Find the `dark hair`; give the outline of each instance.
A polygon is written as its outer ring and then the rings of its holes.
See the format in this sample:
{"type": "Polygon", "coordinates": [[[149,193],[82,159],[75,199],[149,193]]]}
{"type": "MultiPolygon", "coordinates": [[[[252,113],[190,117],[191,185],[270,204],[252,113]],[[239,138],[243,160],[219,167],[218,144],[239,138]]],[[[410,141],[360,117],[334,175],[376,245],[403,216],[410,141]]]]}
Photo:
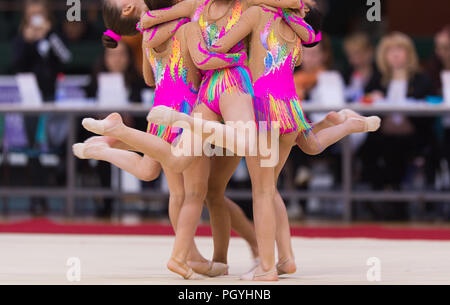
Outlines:
{"type": "MultiPolygon", "coordinates": [[[[310,10],[305,18],[305,20],[314,30],[317,35],[322,29],[323,16],[321,12],[316,8],[310,8],[310,10]]],[[[311,48],[320,43],[318,42],[310,44],[303,45],[305,46],[303,47],[311,48]]]]}
{"type": "MultiPolygon", "coordinates": [[[[136,29],[136,25],[139,21],[138,17],[123,17],[120,9],[113,4],[109,3],[109,1],[105,0],[103,2],[103,16],[104,22],[106,27],[114,32],[119,35],[126,36],[132,36],[138,34],[138,30],[136,29]]],[[[150,10],[162,9],[169,7],[173,5],[173,1],[169,0],[144,0],[144,2],[150,10]]],[[[115,48],[118,46],[118,42],[112,38],[106,35],[103,35],[102,40],[104,46],[108,48],[115,48]]]]}
{"type": "MultiPolygon", "coordinates": [[[[138,32],[136,28],[137,21],[139,21],[137,17],[123,17],[122,12],[119,8],[105,0],[103,3],[103,16],[104,22],[106,27],[114,32],[119,35],[130,36],[136,35],[138,32]]],[[[108,48],[115,48],[118,46],[118,42],[112,38],[106,35],[103,35],[102,40],[104,46],[108,48]]]]}
{"type": "Polygon", "coordinates": [[[167,8],[173,5],[173,0],[144,0],[144,2],[150,10],[155,10],[167,8]]]}
{"type": "MultiPolygon", "coordinates": [[[[128,65],[126,69],[123,73],[126,87],[131,88],[136,85],[140,83],[140,75],[136,68],[133,61],[133,57],[131,48],[124,42],[118,42],[125,47],[127,55],[129,59],[128,65]]],[[[87,86],[86,90],[89,97],[95,97],[97,93],[98,85],[98,75],[103,72],[110,72],[107,67],[105,57],[106,59],[106,53],[109,50],[104,50],[103,54],[97,61],[92,72],[91,77],[91,83],[87,86]]]]}

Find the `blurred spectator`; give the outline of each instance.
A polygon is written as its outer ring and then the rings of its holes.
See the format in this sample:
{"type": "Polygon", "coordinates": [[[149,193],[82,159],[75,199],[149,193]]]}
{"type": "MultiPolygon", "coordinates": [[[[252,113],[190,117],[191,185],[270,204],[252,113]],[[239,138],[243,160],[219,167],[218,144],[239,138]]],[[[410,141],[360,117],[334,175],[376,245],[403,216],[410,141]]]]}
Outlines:
{"type": "Polygon", "coordinates": [[[435,55],[427,66],[427,70],[432,78],[433,84],[433,94],[441,96],[443,95],[443,92],[441,74],[442,71],[450,71],[450,25],[448,25],[437,34],[436,35],[434,40],[435,46],[435,55]]]}
{"type": "Polygon", "coordinates": [[[129,36],[123,37],[124,42],[129,46],[132,51],[135,66],[137,71],[141,74],[142,74],[143,57],[142,42],[142,35],[135,35],[133,36],[129,36]]]}
{"type": "Polygon", "coordinates": [[[323,71],[330,69],[333,63],[333,56],[331,42],[330,38],[326,35],[323,35],[323,38],[320,44],[312,48],[304,48],[303,61],[301,68],[295,73],[294,77],[297,93],[301,99],[305,99],[309,97],[310,92],[317,84],[319,74],[323,71]]]}
{"type": "Polygon", "coordinates": [[[23,16],[18,35],[14,41],[13,71],[16,73],[31,72],[35,74],[44,99],[46,101],[53,101],[55,98],[55,91],[57,75],[61,70],[61,64],[69,62],[71,58],[71,54],[60,38],[54,31],[54,24],[48,3],[44,0],[27,0],[25,4],[23,16]]]}
{"type": "Polygon", "coordinates": [[[97,81],[98,75],[103,72],[120,73],[124,75],[125,83],[129,92],[129,100],[133,102],[137,102],[141,101],[141,90],[147,87],[143,79],[137,71],[135,67],[131,50],[126,43],[120,42],[117,48],[114,49],[106,48],[104,54],[95,67],[92,74],[91,84],[87,88],[87,95],[90,97],[96,97],[98,88],[97,81]]]}
{"type": "Polygon", "coordinates": [[[364,100],[364,96],[379,87],[381,76],[375,64],[374,55],[374,48],[367,33],[355,33],[344,40],[344,50],[350,67],[342,73],[347,87],[346,90],[346,97],[349,102],[359,102],[364,100]]]}
{"type": "Polygon", "coordinates": [[[95,32],[93,26],[89,23],[84,21],[76,22],[66,21],[62,24],[62,30],[65,39],[68,44],[73,44],[78,43],[84,41],[93,41],[98,39],[98,33],[95,32]]]}
{"type": "MultiPolygon", "coordinates": [[[[450,71],[450,25],[448,25],[438,33],[437,33],[434,40],[435,44],[435,54],[427,66],[427,69],[433,81],[433,94],[437,96],[443,96],[443,87],[441,75],[442,71],[450,71]]],[[[440,155],[441,159],[447,160],[447,171],[450,164],[450,117],[445,117],[443,120],[443,135],[441,143],[441,153],[440,155]]],[[[445,188],[449,188],[449,185],[444,185],[445,188]]]]}
{"type": "MultiPolygon", "coordinates": [[[[434,166],[432,158],[432,146],[436,143],[433,134],[434,119],[424,118],[408,118],[399,114],[394,114],[384,117],[380,132],[369,135],[367,141],[362,148],[362,158],[365,176],[375,188],[400,189],[406,177],[407,170],[414,164],[415,169],[410,176],[409,186],[423,187],[422,183],[417,184],[416,174],[424,169],[425,157],[431,157],[427,161],[430,166],[434,166]]],[[[384,37],[378,46],[377,55],[377,65],[382,75],[379,91],[375,94],[386,102],[392,104],[413,103],[418,100],[424,100],[431,92],[431,80],[427,75],[420,72],[418,58],[413,42],[407,35],[397,32],[384,37]]],[[[391,215],[385,210],[384,216],[388,218],[405,218],[405,206],[397,205],[391,215]]],[[[429,179],[434,178],[430,170],[429,179]]]]}

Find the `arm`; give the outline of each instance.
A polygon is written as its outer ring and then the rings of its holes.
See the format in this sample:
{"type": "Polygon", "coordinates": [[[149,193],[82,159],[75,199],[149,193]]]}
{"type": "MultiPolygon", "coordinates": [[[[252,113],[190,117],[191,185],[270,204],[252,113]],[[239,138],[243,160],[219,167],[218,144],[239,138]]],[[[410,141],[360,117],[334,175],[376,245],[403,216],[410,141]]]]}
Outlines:
{"type": "Polygon", "coordinates": [[[256,23],[260,20],[260,7],[254,6],[246,10],[239,20],[237,24],[223,37],[216,42],[211,48],[215,52],[220,53],[224,53],[228,52],[231,48],[241,41],[250,34],[257,25],[256,23]]]}
{"type": "Polygon", "coordinates": [[[302,6],[302,1],[300,0],[247,0],[248,6],[266,5],[274,7],[285,8],[300,9],[302,6]]]}
{"type": "Polygon", "coordinates": [[[180,18],[179,20],[165,23],[144,31],[143,44],[146,48],[155,48],[159,46],[166,41],[184,24],[190,21],[188,18],[180,18]]]}
{"type": "Polygon", "coordinates": [[[143,43],[143,74],[145,82],[149,87],[155,87],[155,81],[154,74],[147,56],[147,48],[146,48],[143,43]]]}
{"type": "Polygon", "coordinates": [[[300,12],[287,9],[279,9],[281,15],[282,13],[283,18],[286,22],[304,43],[308,44],[314,42],[316,35],[314,29],[307,23],[304,20],[301,16],[300,12]]]}
{"type": "Polygon", "coordinates": [[[185,37],[191,57],[196,67],[202,70],[213,70],[238,65],[242,65],[246,61],[247,57],[246,52],[243,52],[231,54],[221,54],[212,52],[208,50],[205,42],[201,33],[200,26],[196,23],[190,23],[186,28],[185,37]]]}
{"type": "Polygon", "coordinates": [[[143,15],[139,23],[139,29],[149,29],[155,26],[155,25],[167,22],[172,21],[179,18],[190,18],[194,12],[196,7],[197,0],[184,0],[175,5],[168,8],[164,9],[149,11],[143,15]]]}

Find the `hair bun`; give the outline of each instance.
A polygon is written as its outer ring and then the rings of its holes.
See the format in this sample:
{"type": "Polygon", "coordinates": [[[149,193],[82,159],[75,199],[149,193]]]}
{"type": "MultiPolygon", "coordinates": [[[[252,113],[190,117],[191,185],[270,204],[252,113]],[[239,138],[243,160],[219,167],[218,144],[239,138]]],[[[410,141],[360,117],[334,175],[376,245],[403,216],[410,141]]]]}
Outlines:
{"type": "Polygon", "coordinates": [[[305,18],[305,21],[313,28],[316,33],[318,33],[322,30],[323,16],[321,12],[317,9],[315,8],[311,8],[311,9],[307,14],[305,18]]]}
{"type": "Polygon", "coordinates": [[[107,35],[103,35],[102,38],[102,42],[104,46],[104,47],[109,48],[117,48],[118,44],[118,42],[109,36],[107,35]]]}

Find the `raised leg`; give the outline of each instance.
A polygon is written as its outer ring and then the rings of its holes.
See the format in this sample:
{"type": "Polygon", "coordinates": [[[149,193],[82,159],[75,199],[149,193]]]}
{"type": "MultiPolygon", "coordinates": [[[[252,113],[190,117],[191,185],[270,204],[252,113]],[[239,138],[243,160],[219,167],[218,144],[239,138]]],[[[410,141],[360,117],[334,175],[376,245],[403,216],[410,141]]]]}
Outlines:
{"type": "Polygon", "coordinates": [[[128,127],[124,125],[121,116],[117,113],[113,113],[103,120],[85,119],[83,121],[83,126],[90,131],[97,134],[111,137],[117,139],[141,152],[155,160],[159,161],[162,165],[175,172],[180,173],[196,158],[192,155],[184,156],[175,156],[172,150],[172,146],[160,138],[150,134],[128,127]]]}
{"type": "Polygon", "coordinates": [[[307,135],[298,135],[297,142],[298,146],[306,153],[312,155],[317,155],[324,151],[325,149],[341,140],[345,137],[353,133],[358,133],[375,131],[379,128],[381,120],[377,117],[363,118],[349,117],[344,123],[328,128],[321,130],[316,133],[311,133],[307,135]]]}

